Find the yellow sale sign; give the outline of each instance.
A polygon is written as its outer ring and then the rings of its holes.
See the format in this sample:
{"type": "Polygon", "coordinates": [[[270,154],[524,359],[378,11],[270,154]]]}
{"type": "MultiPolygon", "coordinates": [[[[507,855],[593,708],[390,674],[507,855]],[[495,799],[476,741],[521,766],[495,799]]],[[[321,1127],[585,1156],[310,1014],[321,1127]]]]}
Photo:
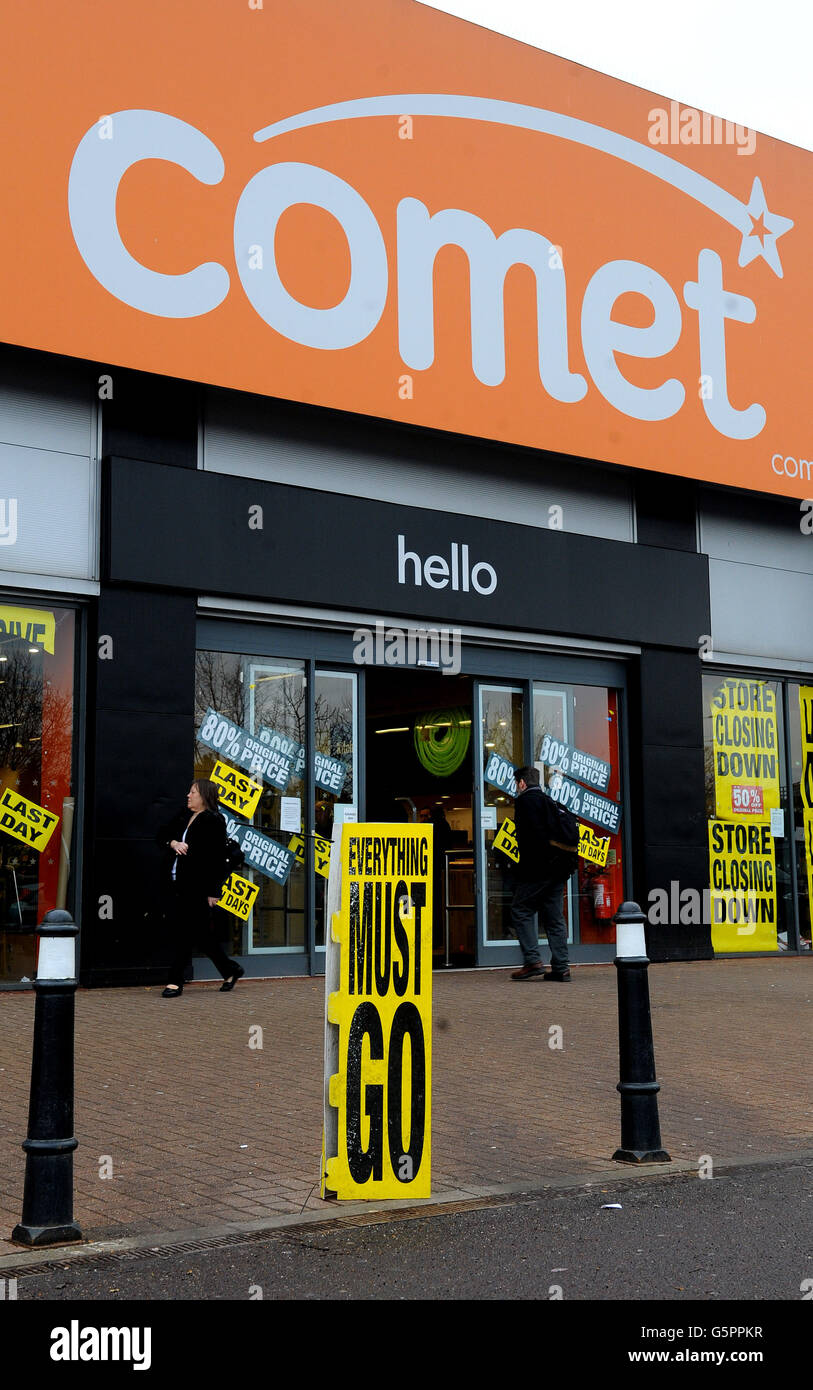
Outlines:
{"type": "Polygon", "coordinates": [[[253,778],[218,759],[211,773],[211,779],[218,786],[220,805],[247,818],[253,816],[264,787],[253,778]]]}
{"type": "Polygon", "coordinates": [[[259,886],[233,872],[224,886],[218,906],[233,914],[242,920],[247,921],[259,890],[259,886]]]}
{"type": "Polygon", "coordinates": [[[45,651],[53,655],[55,650],[55,617],[52,611],[2,605],[0,609],[0,637],[19,638],[31,643],[40,644],[45,651]]]}
{"type": "Polygon", "coordinates": [[[807,878],[809,925],[813,929],[813,811],[805,809],[803,815],[803,827],[807,878]]]}
{"type": "Polygon", "coordinates": [[[429,1197],[430,1193],[432,929],[432,827],[350,823],[343,826],[341,848],[341,908],[332,921],[333,940],[340,945],[340,985],[328,998],[328,1022],[339,1029],[338,1072],[329,1078],[329,1101],[338,1111],[338,1153],[324,1158],[322,1196],[331,1191],[341,1198],[429,1197]]]}
{"type": "MultiPolygon", "coordinates": [[[[319,836],[314,836],[314,863],[315,871],[327,880],[329,876],[331,851],[331,842],[319,836]]],[[[304,841],[302,835],[296,834],[289,839],[288,850],[293,853],[300,864],[304,864],[304,841]]]]}
{"type": "MultiPolygon", "coordinates": [[[[595,864],[603,867],[606,863],[610,840],[610,836],[604,837],[598,836],[591,827],[580,824],[578,852],[579,856],[595,864]]],[[[514,823],[511,819],[506,817],[502,822],[493,842],[493,848],[502,852],[516,864],[520,861],[514,823]]]]}
{"type": "Polygon", "coordinates": [[[770,809],[780,807],[778,732],[775,695],[766,681],[735,679],[723,679],[711,699],[716,813],[718,819],[748,818],[758,821],[770,821],[770,809]]]}
{"type": "Polygon", "coordinates": [[[0,830],[40,852],[45,849],[59,820],[57,815],[9,788],[5,788],[0,796],[0,830]]]}
{"type": "Polygon", "coordinates": [[[709,820],[708,825],[711,887],[710,894],[712,946],[716,953],[747,951],[775,951],[777,947],[777,908],[775,862],[775,842],[768,823],[750,823],[709,820]]]}

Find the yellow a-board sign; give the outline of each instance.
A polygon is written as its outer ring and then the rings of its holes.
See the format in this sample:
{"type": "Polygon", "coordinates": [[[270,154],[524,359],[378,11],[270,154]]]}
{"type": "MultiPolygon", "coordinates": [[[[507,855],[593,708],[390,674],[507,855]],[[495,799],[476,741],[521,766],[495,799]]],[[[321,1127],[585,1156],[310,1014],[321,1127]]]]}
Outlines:
{"type": "Polygon", "coordinates": [[[712,946],[716,953],[777,950],[777,908],[775,862],[775,842],[769,824],[710,820],[708,824],[710,867],[710,905],[712,946]]]}
{"type": "MultiPolygon", "coordinates": [[[[578,852],[579,856],[602,867],[606,864],[610,840],[609,836],[601,837],[589,826],[579,824],[579,839],[578,852]]],[[[520,862],[514,822],[507,816],[502,822],[491,848],[501,851],[516,864],[520,862]]]]}
{"type": "Polygon", "coordinates": [[[259,890],[259,885],[240,876],[236,873],[232,873],[227,881],[223,886],[221,897],[217,905],[244,921],[248,921],[251,910],[259,890]]]}
{"type": "Polygon", "coordinates": [[[0,796],[0,830],[41,853],[46,848],[59,820],[59,816],[7,787],[0,796]]]}
{"type": "Polygon", "coordinates": [[[338,1110],[337,1153],[324,1155],[321,1194],[353,1199],[429,1197],[431,1144],[432,826],[346,823],[342,826],[340,911],[332,919],[332,937],[340,952],[339,988],[327,997],[327,1024],[338,1029],[338,1072],[329,1077],[329,1103],[338,1110]]]}
{"type": "Polygon", "coordinates": [[[263,791],[262,783],[218,759],[211,773],[211,779],[218,786],[220,806],[235,811],[249,820],[253,815],[263,791]]]}

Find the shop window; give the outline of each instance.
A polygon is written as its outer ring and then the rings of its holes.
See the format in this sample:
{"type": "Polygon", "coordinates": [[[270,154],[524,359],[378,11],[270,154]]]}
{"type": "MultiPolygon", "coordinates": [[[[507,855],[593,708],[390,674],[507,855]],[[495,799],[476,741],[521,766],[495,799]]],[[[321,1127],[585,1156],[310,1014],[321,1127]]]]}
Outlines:
{"type": "Polygon", "coordinates": [[[0,981],[15,982],[33,978],[36,968],[34,928],[51,908],[71,908],[75,800],[73,782],[75,613],[63,608],[34,609],[3,601],[0,605],[0,910],[0,981]]]}
{"type": "Polygon", "coordinates": [[[570,940],[584,944],[615,944],[614,915],[623,900],[623,835],[618,692],[604,687],[534,682],[534,760],[547,791],[571,807],[585,828],[584,852],[580,854],[578,872],[568,882],[564,907],[570,940]]]}
{"type": "Polygon", "coordinates": [[[521,689],[503,686],[480,686],[480,715],[483,767],[483,787],[481,820],[484,845],[483,863],[485,867],[485,938],[488,943],[512,940],[510,905],[513,894],[513,863],[504,848],[503,822],[507,820],[513,825],[514,801],[512,793],[513,781],[507,782],[508,770],[523,763],[525,700],[521,689]]]}
{"type": "Polygon", "coordinates": [[[356,742],[356,699],[357,677],[353,674],[317,671],[315,676],[314,711],[315,756],[314,761],[315,798],[316,872],[315,877],[316,945],[325,946],[325,928],[324,913],[328,867],[326,851],[330,844],[335,816],[343,816],[343,807],[358,808],[356,759],[354,755],[356,742]]]}
{"type": "MultiPolygon", "coordinates": [[[[704,907],[704,919],[710,924],[712,945],[716,953],[761,952],[794,949],[790,806],[785,771],[785,746],[781,682],[750,677],[707,674],[703,677],[706,815],[708,832],[710,889],[704,907]]],[[[799,738],[799,776],[802,770],[799,738]]],[[[799,844],[800,863],[805,846],[799,844]]],[[[797,824],[802,827],[802,818],[797,811],[797,824]]]]}

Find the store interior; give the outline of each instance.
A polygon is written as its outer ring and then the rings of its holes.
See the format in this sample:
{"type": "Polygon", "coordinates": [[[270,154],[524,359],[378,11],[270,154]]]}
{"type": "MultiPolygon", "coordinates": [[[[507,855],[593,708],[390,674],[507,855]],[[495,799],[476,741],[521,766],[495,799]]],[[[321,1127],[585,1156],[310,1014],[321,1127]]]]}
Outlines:
{"type": "Polygon", "coordinates": [[[437,965],[473,966],[475,962],[475,915],[474,900],[472,682],[470,677],[372,667],[366,674],[367,821],[432,824],[434,845],[433,954],[437,965]]]}

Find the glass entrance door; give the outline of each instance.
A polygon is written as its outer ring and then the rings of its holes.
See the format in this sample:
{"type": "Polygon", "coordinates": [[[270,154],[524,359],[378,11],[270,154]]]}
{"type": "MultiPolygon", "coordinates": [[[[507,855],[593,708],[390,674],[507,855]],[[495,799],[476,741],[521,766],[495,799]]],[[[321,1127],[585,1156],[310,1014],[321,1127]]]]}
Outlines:
{"type": "Polygon", "coordinates": [[[510,929],[510,904],[513,891],[513,873],[516,854],[512,854],[511,833],[513,822],[515,784],[512,769],[526,761],[526,698],[524,685],[478,683],[476,688],[475,753],[475,795],[478,812],[477,854],[478,964],[497,964],[495,948],[512,946],[516,941],[510,929]]]}

